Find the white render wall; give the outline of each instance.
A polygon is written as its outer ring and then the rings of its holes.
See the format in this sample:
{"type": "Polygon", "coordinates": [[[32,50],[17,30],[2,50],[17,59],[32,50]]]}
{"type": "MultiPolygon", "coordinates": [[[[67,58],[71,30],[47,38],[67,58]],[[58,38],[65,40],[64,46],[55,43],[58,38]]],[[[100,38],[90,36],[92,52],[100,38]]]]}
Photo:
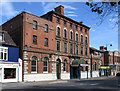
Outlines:
{"type": "MultiPolygon", "coordinates": [[[[29,74],[24,74],[24,82],[31,81],[46,81],[53,80],[57,80],[57,78],[56,73],[39,73],[41,74],[36,73],[33,73],[29,74]]],[[[70,73],[61,73],[61,79],[64,79],[62,80],[66,79],[70,79],[70,73]]]]}

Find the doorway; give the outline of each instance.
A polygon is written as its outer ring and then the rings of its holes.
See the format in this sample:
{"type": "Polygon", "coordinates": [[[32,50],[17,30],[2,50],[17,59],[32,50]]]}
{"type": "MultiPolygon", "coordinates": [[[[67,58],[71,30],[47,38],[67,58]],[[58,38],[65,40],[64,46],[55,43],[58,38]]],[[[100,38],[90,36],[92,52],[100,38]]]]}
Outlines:
{"type": "Polygon", "coordinates": [[[61,79],[61,60],[59,59],[57,59],[56,67],[56,71],[57,79],[61,79]]]}

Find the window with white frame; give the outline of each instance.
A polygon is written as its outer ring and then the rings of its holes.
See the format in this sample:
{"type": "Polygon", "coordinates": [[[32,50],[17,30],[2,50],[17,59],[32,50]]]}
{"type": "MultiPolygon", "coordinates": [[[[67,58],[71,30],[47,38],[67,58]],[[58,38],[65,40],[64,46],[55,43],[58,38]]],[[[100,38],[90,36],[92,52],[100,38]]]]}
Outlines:
{"type": "Polygon", "coordinates": [[[44,72],[48,72],[48,58],[46,56],[44,59],[43,66],[43,70],[44,72]]]}
{"type": "Polygon", "coordinates": [[[2,32],[0,32],[0,42],[3,42],[4,40],[4,33],[2,32]]]}
{"type": "Polygon", "coordinates": [[[0,60],[8,60],[8,48],[0,47],[0,60]]]}
{"type": "Polygon", "coordinates": [[[37,57],[33,56],[35,57],[32,57],[31,66],[31,72],[37,72],[37,57]]]}

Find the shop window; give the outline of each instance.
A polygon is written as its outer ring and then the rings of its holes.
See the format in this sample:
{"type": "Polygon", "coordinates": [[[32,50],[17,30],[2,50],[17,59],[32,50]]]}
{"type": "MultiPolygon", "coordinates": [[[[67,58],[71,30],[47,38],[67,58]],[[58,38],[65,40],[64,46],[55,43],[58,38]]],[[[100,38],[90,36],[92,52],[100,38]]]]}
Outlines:
{"type": "Polygon", "coordinates": [[[16,78],[16,68],[4,68],[4,79],[11,79],[16,78]]]}
{"type": "Polygon", "coordinates": [[[0,48],[0,60],[7,60],[8,58],[8,48],[0,48]]]}
{"type": "Polygon", "coordinates": [[[63,71],[67,71],[67,60],[65,58],[63,66],[63,71]]]}
{"type": "Polygon", "coordinates": [[[37,57],[33,56],[35,57],[32,57],[31,66],[31,72],[37,72],[37,57]]]}
{"type": "Polygon", "coordinates": [[[49,58],[45,57],[43,63],[43,70],[44,72],[48,72],[48,59],[49,58]]]}

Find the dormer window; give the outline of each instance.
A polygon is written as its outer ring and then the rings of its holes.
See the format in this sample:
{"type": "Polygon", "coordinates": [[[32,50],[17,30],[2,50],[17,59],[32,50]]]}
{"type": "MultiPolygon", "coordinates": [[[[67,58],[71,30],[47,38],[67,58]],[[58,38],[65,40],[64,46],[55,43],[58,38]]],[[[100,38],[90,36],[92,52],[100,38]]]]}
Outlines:
{"type": "Polygon", "coordinates": [[[4,33],[2,31],[0,34],[0,42],[3,42],[4,40],[4,33]]]}

